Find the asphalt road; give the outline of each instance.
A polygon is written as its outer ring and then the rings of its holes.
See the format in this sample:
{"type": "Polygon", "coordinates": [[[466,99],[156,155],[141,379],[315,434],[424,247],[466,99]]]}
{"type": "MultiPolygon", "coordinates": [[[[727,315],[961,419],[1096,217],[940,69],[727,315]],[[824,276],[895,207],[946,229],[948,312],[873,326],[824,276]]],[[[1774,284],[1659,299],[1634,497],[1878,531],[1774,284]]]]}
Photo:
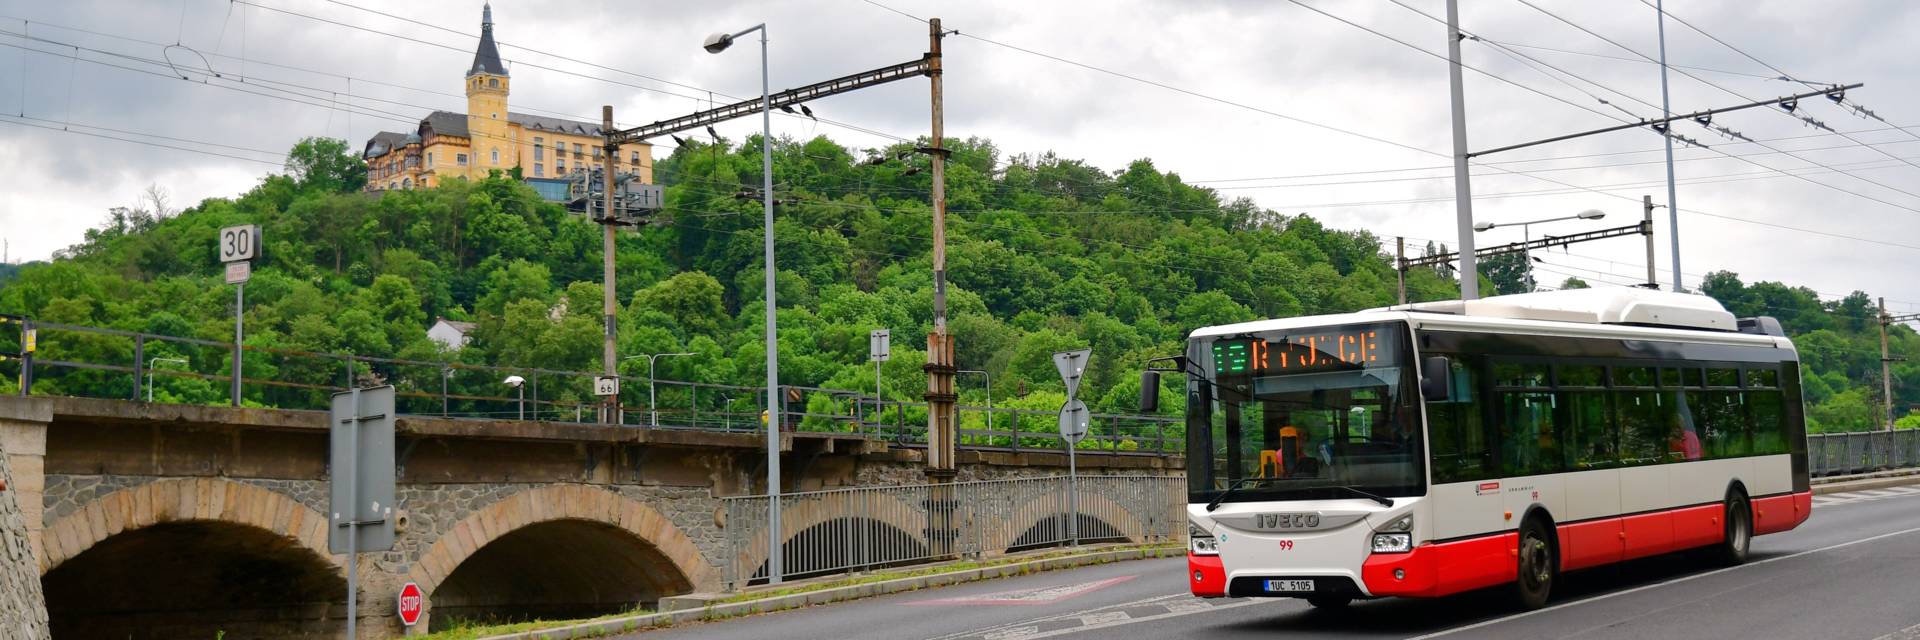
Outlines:
{"type": "Polygon", "coordinates": [[[1497,589],[1434,600],[1382,600],[1356,603],[1343,611],[1315,611],[1296,599],[1197,599],[1187,596],[1183,559],[1135,561],[989,581],[713,623],[689,625],[625,636],[637,639],[867,639],[1002,640],[1037,638],[1261,638],[1358,637],[1381,638],[1685,638],[1689,640],[1779,638],[1920,640],[1920,488],[1906,487],[1818,497],[1812,519],[1796,531],[1755,538],[1751,561],[1735,568],[1719,568],[1683,553],[1564,575],[1548,608],[1526,613],[1515,611],[1497,589]]]}

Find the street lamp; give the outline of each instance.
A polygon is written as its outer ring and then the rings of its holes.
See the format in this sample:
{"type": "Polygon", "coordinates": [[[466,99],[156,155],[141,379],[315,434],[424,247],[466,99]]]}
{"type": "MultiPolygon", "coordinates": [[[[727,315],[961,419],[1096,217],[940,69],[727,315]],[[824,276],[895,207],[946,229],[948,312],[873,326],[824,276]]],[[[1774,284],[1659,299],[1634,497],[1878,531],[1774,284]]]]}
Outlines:
{"type": "Polygon", "coordinates": [[[657,427],[657,412],[655,404],[655,390],[654,377],[656,359],[664,357],[697,355],[697,352],[677,352],[675,353],[644,354],[629,356],[622,360],[631,360],[639,358],[646,358],[648,362],[649,402],[649,426],[657,427]]]}
{"type": "Polygon", "coordinates": [[[153,400],[153,381],[155,363],[163,361],[177,363],[184,365],[189,365],[188,361],[184,359],[176,358],[155,357],[150,359],[147,368],[147,402],[151,403],[153,400]]]}
{"type": "Polygon", "coordinates": [[[525,385],[525,379],[517,375],[511,375],[502,381],[503,383],[518,390],[519,394],[518,399],[518,419],[524,420],[525,385]]]}
{"type": "Polygon", "coordinates": [[[1476,232],[1484,232],[1503,226],[1520,226],[1523,230],[1522,254],[1525,265],[1525,274],[1527,290],[1531,292],[1535,287],[1533,273],[1532,260],[1528,246],[1530,242],[1530,225],[1577,219],[1584,220],[1597,220],[1605,217],[1605,213],[1596,209],[1589,209],[1574,215],[1518,222],[1500,223],[1485,221],[1475,223],[1473,227],[1476,232]]]}
{"type": "MultiPolygon", "coordinates": [[[[772,179],[769,74],[766,24],[762,23],[732,34],[716,33],[707,38],[703,46],[708,53],[718,54],[731,46],[738,37],[758,30],[762,49],[763,189],[764,296],[767,392],[767,410],[779,406],[776,313],[774,234],[774,200],[772,179]]],[[[767,493],[769,498],[767,575],[769,584],[782,583],[779,454],[779,427],[777,421],[769,420],[767,424],[767,493]]]]}

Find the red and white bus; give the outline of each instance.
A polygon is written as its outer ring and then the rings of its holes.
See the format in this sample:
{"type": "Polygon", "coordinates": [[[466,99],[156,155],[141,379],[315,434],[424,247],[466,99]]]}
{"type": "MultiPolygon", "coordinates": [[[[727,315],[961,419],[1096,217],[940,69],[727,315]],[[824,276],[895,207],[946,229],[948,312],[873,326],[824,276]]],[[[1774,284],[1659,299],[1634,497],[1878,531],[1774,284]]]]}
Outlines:
{"type": "Polygon", "coordinates": [[[1632,289],[1587,289],[1410,305],[1350,314],[1261,321],[1196,330],[1178,367],[1186,372],[1191,592],[1202,597],[1297,597],[1319,606],[1342,606],[1360,597],[1431,597],[1508,584],[1523,607],[1541,607],[1562,572],[1701,547],[1729,563],[1743,562],[1752,536],[1790,530],[1809,518],[1811,507],[1798,357],[1773,318],[1737,319],[1708,297],[1632,289]]]}

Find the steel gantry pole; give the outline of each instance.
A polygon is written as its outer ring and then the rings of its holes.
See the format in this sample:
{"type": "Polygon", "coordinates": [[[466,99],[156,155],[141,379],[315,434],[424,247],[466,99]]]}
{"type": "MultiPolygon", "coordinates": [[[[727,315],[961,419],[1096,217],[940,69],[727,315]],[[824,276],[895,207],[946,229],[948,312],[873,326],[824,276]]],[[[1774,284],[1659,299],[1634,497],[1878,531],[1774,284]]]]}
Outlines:
{"type": "Polygon", "coordinates": [[[783,414],[774,411],[779,406],[777,321],[774,225],[774,202],[771,155],[769,62],[766,27],[762,24],[754,28],[759,30],[762,53],[763,178],[764,256],[764,298],[768,428],[767,435],[767,479],[769,502],[769,553],[767,561],[769,584],[782,582],[781,520],[780,435],[783,414]]]}
{"type": "Polygon", "coordinates": [[[1468,157],[1460,41],[1462,37],[1458,24],[1458,0],[1446,0],[1448,35],[1449,77],[1456,198],[1456,222],[1459,247],[1461,300],[1473,300],[1479,297],[1468,157]]]}
{"type": "MultiPolygon", "coordinates": [[[[1666,205],[1669,211],[1670,235],[1672,256],[1671,265],[1673,279],[1672,290],[1676,292],[1684,292],[1681,267],[1677,198],[1673,157],[1673,136],[1663,129],[1662,132],[1665,143],[1665,165],[1667,177],[1667,189],[1669,197],[1666,205]]],[[[1668,68],[1666,60],[1666,45],[1664,35],[1664,19],[1663,0],[1656,0],[1661,78],[1663,119],[1671,117],[1668,81],[1668,68]]]]}

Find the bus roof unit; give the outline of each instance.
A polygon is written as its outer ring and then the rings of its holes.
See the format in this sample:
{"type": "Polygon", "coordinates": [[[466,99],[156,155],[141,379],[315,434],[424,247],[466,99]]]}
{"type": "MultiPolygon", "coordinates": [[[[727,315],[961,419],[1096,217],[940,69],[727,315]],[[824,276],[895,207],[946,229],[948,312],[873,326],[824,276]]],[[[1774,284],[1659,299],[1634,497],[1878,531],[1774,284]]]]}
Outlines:
{"type": "Polygon", "coordinates": [[[1667,327],[1733,332],[1738,330],[1736,319],[1715,300],[1708,296],[1630,288],[1605,288],[1601,289],[1576,289],[1505,295],[1469,301],[1453,300],[1419,303],[1390,307],[1381,310],[1389,310],[1546,321],[1667,327]]]}

